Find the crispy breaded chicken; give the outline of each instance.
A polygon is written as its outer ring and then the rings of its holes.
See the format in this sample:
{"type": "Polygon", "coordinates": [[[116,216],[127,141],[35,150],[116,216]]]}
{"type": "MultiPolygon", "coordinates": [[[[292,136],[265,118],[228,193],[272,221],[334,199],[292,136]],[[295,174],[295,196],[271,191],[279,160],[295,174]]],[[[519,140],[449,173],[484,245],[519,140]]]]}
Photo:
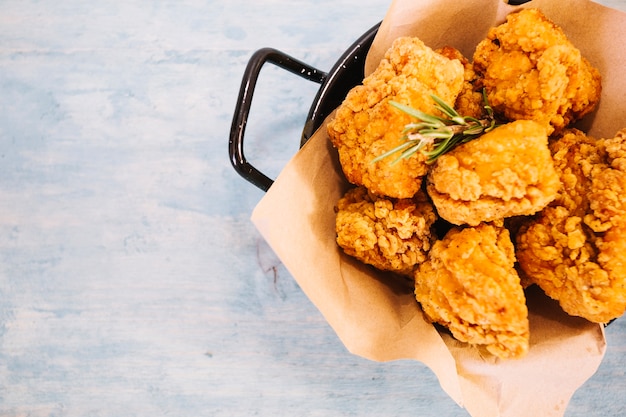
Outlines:
{"type": "Polygon", "coordinates": [[[547,126],[549,134],[556,133],[593,110],[600,98],[601,88],[601,78],[599,72],[582,56],[580,51],[568,40],[563,30],[547,18],[538,9],[527,9],[508,15],[505,23],[491,29],[485,39],[479,43],[473,57],[475,70],[482,76],[489,102],[496,112],[511,120],[535,120],[547,126]]]}
{"type": "Polygon", "coordinates": [[[429,319],[448,328],[456,339],[475,345],[484,345],[489,352],[501,358],[522,357],[529,349],[529,331],[528,312],[524,293],[515,266],[514,248],[507,230],[499,225],[482,223],[476,227],[452,228],[442,240],[435,243],[429,253],[427,261],[419,265],[415,275],[415,296],[429,319]]]}
{"type": "Polygon", "coordinates": [[[428,169],[425,156],[419,153],[393,164],[398,156],[392,155],[372,164],[375,158],[395,148],[403,142],[402,138],[405,125],[411,122],[411,117],[390,105],[388,101],[393,100],[428,113],[437,113],[431,95],[435,95],[450,103],[454,102],[462,87],[464,74],[463,65],[457,60],[451,60],[433,51],[417,38],[403,37],[395,41],[375,71],[363,80],[363,84],[353,88],[339,107],[334,117],[327,125],[330,140],[337,149],[344,174],[349,182],[367,187],[371,192],[395,198],[410,198],[420,190],[422,179],[428,169]]]}
{"type": "Polygon", "coordinates": [[[460,145],[437,160],[428,175],[427,190],[435,205],[440,217],[456,225],[466,224],[475,226],[482,222],[499,220],[508,217],[534,214],[542,209],[555,198],[560,186],[560,181],[554,169],[545,128],[536,122],[520,120],[500,126],[478,138],[460,145]]]}
{"type": "Polygon", "coordinates": [[[431,203],[427,199],[425,194],[420,191],[412,199],[394,199],[376,196],[363,187],[357,187],[349,190],[338,202],[336,208],[336,223],[337,243],[347,254],[356,258],[381,270],[385,270],[411,277],[415,266],[424,261],[434,239],[433,224],[437,218],[431,203]]]}
{"type": "Polygon", "coordinates": [[[520,266],[529,282],[538,284],[549,296],[559,301],[561,306],[568,314],[583,317],[591,321],[602,323],[623,315],[626,305],[626,210],[626,129],[619,132],[614,138],[597,140],[586,136],[583,132],[571,129],[565,132],[559,140],[551,144],[556,169],[560,176],[563,186],[556,199],[533,220],[522,226],[518,234],[516,251],[520,266]]]}
{"type": "Polygon", "coordinates": [[[479,76],[475,72],[473,65],[459,50],[450,46],[446,46],[437,50],[437,52],[450,59],[455,59],[462,63],[464,70],[464,81],[462,89],[452,107],[461,115],[481,119],[484,115],[484,105],[482,91],[482,83],[479,76]]]}

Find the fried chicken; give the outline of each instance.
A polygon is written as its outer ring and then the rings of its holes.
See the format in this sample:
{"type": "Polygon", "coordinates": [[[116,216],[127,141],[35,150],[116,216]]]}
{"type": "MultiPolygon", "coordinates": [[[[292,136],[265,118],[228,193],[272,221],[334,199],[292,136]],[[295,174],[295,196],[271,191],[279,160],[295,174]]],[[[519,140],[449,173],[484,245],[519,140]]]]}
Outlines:
{"type": "Polygon", "coordinates": [[[556,199],[534,219],[523,226],[518,234],[516,251],[519,264],[529,282],[538,284],[549,296],[559,301],[564,311],[571,315],[583,317],[594,322],[604,323],[622,315],[626,306],[626,212],[626,129],[622,130],[612,139],[594,139],[577,130],[572,129],[565,132],[559,140],[551,144],[555,166],[563,185],[556,199]]]}
{"type": "Polygon", "coordinates": [[[514,267],[515,260],[514,248],[507,230],[499,225],[483,223],[475,227],[460,228],[456,227],[450,230],[442,240],[436,242],[429,253],[427,261],[419,265],[415,274],[415,295],[428,319],[448,328],[457,340],[475,345],[484,345],[489,352],[501,358],[522,357],[529,349],[529,331],[528,312],[520,279],[514,267]]]}
{"type": "Polygon", "coordinates": [[[417,38],[404,37],[396,40],[374,72],[363,80],[363,84],[353,88],[339,107],[334,117],[326,126],[332,143],[338,150],[341,166],[348,181],[356,185],[363,185],[376,194],[397,198],[410,198],[420,190],[422,179],[428,169],[425,156],[420,153],[394,163],[398,155],[392,155],[372,164],[375,158],[395,148],[403,142],[402,138],[405,125],[411,122],[411,117],[390,105],[388,101],[393,100],[425,112],[439,114],[430,95],[435,95],[453,104],[463,85],[464,75],[463,65],[457,60],[451,60],[433,51],[417,38]]]}
{"type": "Polygon", "coordinates": [[[472,63],[457,49],[450,46],[446,46],[437,50],[437,52],[450,59],[455,59],[462,63],[464,70],[464,80],[461,92],[460,92],[453,107],[460,115],[481,119],[484,115],[484,103],[482,91],[482,84],[480,78],[475,71],[472,63]]]}
{"type": "Polygon", "coordinates": [[[431,203],[427,199],[425,193],[420,191],[412,199],[394,199],[376,196],[363,187],[356,187],[348,191],[337,203],[336,228],[338,245],[349,255],[354,257],[381,270],[386,270],[410,277],[412,276],[415,265],[424,261],[434,239],[433,224],[437,218],[431,203]]]}
{"type": "Polygon", "coordinates": [[[569,314],[602,324],[622,315],[626,309],[626,153],[626,128],[611,139],[593,139],[570,126],[596,108],[602,88],[599,72],[568,39],[564,31],[535,8],[512,12],[503,24],[493,28],[477,47],[471,61],[451,46],[434,51],[417,38],[397,38],[375,71],[350,91],[327,125],[327,131],[347,180],[354,185],[336,204],[336,242],[346,254],[378,269],[415,279],[415,297],[428,319],[449,329],[455,339],[481,348],[500,358],[520,358],[529,350],[529,321],[524,289],[536,283],[569,314]],[[415,118],[390,104],[391,100],[435,116],[442,116],[433,95],[450,104],[461,115],[496,122],[501,125],[475,139],[456,145],[428,161],[426,153],[444,142],[467,126],[447,110],[446,132],[416,131],[434,122],[415,123],[415,118]],[[417,152],[400,159],[401,151],[384,158],[377,158],[407,142],[420,140],[417,152]]]}
{"type": "Polygon", "coordinates": [[[427,190],[435,205],[440,217],[456,225],[466,224],[475,226],[482,222],[487,222],[520,215],[528,215],[538,212],[554,199],[560,186],[560,181],[554,169],[545,128],[536,122],[520,120],[500,126],[478,138],[466,143],[439,157],[428,175],[427,190]]]}
{"type": "Polygon", "coordinates": [[[505,23],[491,29],[485,39],[479,43],[473,57],[475,71],[482,76],[489,102],[495,111],[509,120],[535,120],[545,125],[548,129],[548,134],[557,133],[593,110],[600,99],[601,87],[601,78],[599,72],[582,56],[580,51],[568,40],[563,30],[547,18],[538,9],[527,9],[508,15],[505,23]]]}

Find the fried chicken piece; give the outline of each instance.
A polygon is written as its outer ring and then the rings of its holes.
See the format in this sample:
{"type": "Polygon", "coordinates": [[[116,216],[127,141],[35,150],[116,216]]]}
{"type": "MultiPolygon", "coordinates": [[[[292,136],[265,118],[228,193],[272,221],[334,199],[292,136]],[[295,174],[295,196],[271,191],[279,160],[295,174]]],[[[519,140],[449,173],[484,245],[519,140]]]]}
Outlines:
{"type": "Polygon", "coordinates": [[[424,192],[420,191],[412,199],[394,199],[376,196],[361,186],[349,190],[339,201],[336,208],[336,221],[337,243],[347,254],[356,258],[381,270],[392,271],[411,278],[415,266],[424,261],[433,241],[436,237],[433,233],[433,225],[437,218],[432,205],[428,200],[424,192]]]}
{"type": "Polygon", "coordinates": [[[506,22],[491,29],[485,39],[479,43],[473,57],[475,70],[482,76],[490,104],[497,113],[510,120],[535,120],[548,127],[548,134],[557,133],[593,110],[600,98],[601,88],[601,77],[598,71],[582,56],[580,51],[569,41],[561,28],[547,18],[538,9],[526,9],[507,16],[506,22]]]}
{"type": "Polygon", "coordinates": [[[393,100],[425,112],[439,114],[430,95],[435,95],[452,104],[461,90],[463,82],[463,65],[457,60],[451,60],[433,51],[417,38],[403,37],[395,41],[375,71],[363,80],[363,84],[355,87],[349,92],[333,118],[326,126],[332,143],[338,150],[341,166],[348,181],[356,185],[363,185],[376,194],[397,198],[410,198],[420,189],[422,180],[428,169],[425,156],[419,153],[393,164],[399,153],[372,164],[375,158],[395,148],[403,142],[402,138],[404,126],[412,121],[410,116],[390,105],[388,101],[393,100]]]}
{"type": "Polygon", "coordinates": [[[572,129],[565,132],[559,140],[551,144],[556,169],[560,176],[563,186],[555,200],[534,219],[523,226],[518,234],[516,251],[520,267],[530,282],[538,284],[548,296],[558,300],[564,311],[571,315],[583,317],[594,322],[604,323],[622,315],[626,308],[626,196],[626,129],[622,130],[612,139],[594,139],[577,130],[572,129]]]}
{"type": "Polygon", "coordinates": [[[480,78],[476,73],[472,64],[458,49],[448,46],[437,50],[437,52],[450,59],[455,59],[462,63],[464,70],[464,80],[462,89],[457,98],[453,107],[460,115],[465,116],[473,117],[477,119],[484,117],[484,105],[482,91],[482,84],[480,78]]]}
{"type": "Polygon", "coordinates": [[[428,175],[427,191],[434,203],[440,217],[456,225],[466,224],[475,226],[482,222],[487,222],[520,215],[528,215],[538,212],[554,199],[560,186],[559,178],[554,169],[545,128],[536,122],[520,120],[500,126],[476,139],[461,145],[438,158],[428,175]]]}
{"type": "Polygon", "coordinates": [[[415,274],[415,295],[428,319],[448,328],[457,340],[475,345],[484,345],[489,352],[501,358],[521,357],[527,353],[529,346],[529,330],[528,313],[524,292],[514,265],[515,261],[514,248],[508,231],[500,225],[483,223],[475,227],[460,228],[456,227],[450,230],[442,240],[436,242],[429,253],[427,261],[419,265],[415,274]]]}

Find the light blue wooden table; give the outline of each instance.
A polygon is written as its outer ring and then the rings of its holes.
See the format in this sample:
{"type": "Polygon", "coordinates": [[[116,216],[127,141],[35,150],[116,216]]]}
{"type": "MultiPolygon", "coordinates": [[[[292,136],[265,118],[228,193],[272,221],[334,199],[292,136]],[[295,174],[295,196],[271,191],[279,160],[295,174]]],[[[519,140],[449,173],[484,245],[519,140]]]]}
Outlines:
{"type": "MultiPolygon", "coordinates": [[[[277,48],[327,71],[343,51],[386,13],[389,0],[326,0],[310,1],[276,0],[59,1],[5,0],[0,2],[0,416],[309,416],[467,416],[466,412],[449,399],[429,370],[417,362],[374,363],[350,354],[259,236],[248,217],[263,193],[243,180],[232,170],[227,153],[228,133],[242,74],[252,52],[264,46],[277,48]]],[[[262,74],[248,129],[249,158],[274,177],[297,149],[300,131],[318,85],[270,68],[262,74]]],[[[566,416],[626,416],[626,320],[621,319],[607,328],[608,351],[599,372],[573,397],[566,416]]],[[[606,0],[602,3],[626,10],[626,0],[606,0]]]]}

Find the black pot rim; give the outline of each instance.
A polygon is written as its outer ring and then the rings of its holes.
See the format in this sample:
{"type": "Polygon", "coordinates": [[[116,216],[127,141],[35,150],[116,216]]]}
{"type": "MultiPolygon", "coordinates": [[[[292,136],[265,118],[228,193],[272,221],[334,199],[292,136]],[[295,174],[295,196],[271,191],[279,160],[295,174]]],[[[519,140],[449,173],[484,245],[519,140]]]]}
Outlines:
{"type": "Polygon", "coordinates": [[[381,23],[379,22],[358,38],[341,56],[331,69],[313,101],[303,129],[301,145],[305,143],[323,123],[327,116],[340,105],[350,89],[361,83],[364,77],[364,66],[367,55],[377,33],[381,23]]]}

